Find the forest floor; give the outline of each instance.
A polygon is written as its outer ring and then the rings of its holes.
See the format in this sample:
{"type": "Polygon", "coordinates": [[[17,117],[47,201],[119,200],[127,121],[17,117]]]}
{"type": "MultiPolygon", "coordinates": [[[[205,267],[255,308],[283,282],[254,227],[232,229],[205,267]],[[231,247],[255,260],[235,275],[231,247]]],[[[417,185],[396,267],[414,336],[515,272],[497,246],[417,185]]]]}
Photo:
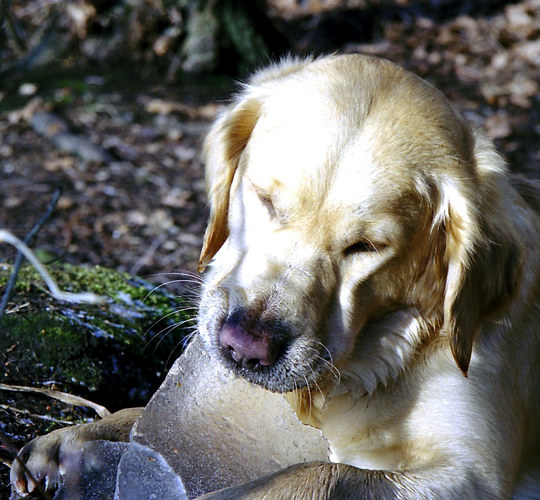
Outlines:
{"type": "MultiPolygon", "coordinates": [[[[35,246],[51,258],[77,263],[99,264],[147,276],[183,270],[195,271],[202,234],[207,215],[200,151],[201,142],[210,122],[235,88],[232,79],[189,77],[170,86],[159,81],[142,81],[125,70],[102,75],[85,68],[65,73],[47,72],[8,84],[13,92],[0,91],[0,224],[22,237],[45,209],[57,187],[63,190],[56,212],[40,233],[35,246]],[[63,142],[53,136],[64,127],[69,133],[63,142]]],[[[489,17],[460,16],[440,24],[423,17],[413,21],[388,23],[378,42],[367,44],[344,44],[342,52],[363,52],[386,57],[404,66],[439,87],[469,120],[483,127],[493,139],[513,171],[540,177],[540,0],[527,0],[510,5],[489,17]]]]}
{"type": "MultiPolygon", "coordinates": [[[[177,278],[176,272],[195,272],[207,213],[200,150],[205,131],[236,86],[231,79],[190,77],[174,84],[140,80],[125,67],[105,74],[84,67],[67,72],[53,71],[26,76],[23,80],[7,82],[0,87],[0,226],[23,238],[44,211],[58,188],[63,189],[56,210],[37,236],[34,246],[44,260],[101,265],[147,277],[159,284],[177,278]]],[[[513,172],[540,178],[540,0],[526,0],[505,6],[488,16],[462,15],[440,21],[425,17],[388,23],[373,43],[344,43],[341,52],[362,52],[386,57],[410,69],[442,90],[468,119],[481,126],[494,141],[513,172]]],[[[7,246],[0,247],[0,260],[11,260],[14,254],[7,246]]],[[[273,2],[286,11],[288,2],[273,2]]]]}

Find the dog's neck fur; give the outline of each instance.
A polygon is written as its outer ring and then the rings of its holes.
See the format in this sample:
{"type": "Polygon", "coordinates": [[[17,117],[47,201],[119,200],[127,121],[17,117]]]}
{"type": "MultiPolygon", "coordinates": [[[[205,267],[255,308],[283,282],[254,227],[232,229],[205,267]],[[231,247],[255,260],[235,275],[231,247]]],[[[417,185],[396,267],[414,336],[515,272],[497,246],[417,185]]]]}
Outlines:
{"type": "Polygon", "coordinates": [[[341,378],[327,396],[332,397],[346,391],[356,398],[372,394],[379,385],[386,386],[390,381],[394,380],[407,369],[414,357],[418,356],[422,347],[434,334],[435,328],[429,324],[416,308],[412,307],[394,311],[375,322],[365,326],[359,336],[355,347],[349,361],[340,368],[341,378]]]}
{"type": "Polygon", "coordinates": [[[364,327],[360,335],[356,346],[348,361],[339,366],[336,371],[331,371],[317,383],[315,387],[304,388],[286,396],[292,407],[302,421],[316,427],[320,424],[317,416],[324,408],[328,400],[347,394],[354,399],[370,396],[381,386],[385,387],[404,373],[415,357],[421,355],[423,347],[439,334],[439,327],[429,324],[416,308],[410,307],[391,312],[379,320],[364,327]]]}

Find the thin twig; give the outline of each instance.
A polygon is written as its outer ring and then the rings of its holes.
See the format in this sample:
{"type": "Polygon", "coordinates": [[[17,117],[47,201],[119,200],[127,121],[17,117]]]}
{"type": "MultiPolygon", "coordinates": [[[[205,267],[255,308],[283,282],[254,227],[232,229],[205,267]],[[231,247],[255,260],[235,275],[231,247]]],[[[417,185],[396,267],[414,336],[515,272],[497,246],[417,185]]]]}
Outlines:
{"type": "Polygon", "coordinates": [[[74,422],[65,420],[61,420],[47,415],[43,415],[32,413],[27,410],[21,410],[10,405],[0,404],[0,409],[1,409],[7,412],[12,412],[19,415],[24,415],[24,416],[36,419],[44,420],[48,422],[53,422],[65,426],[70,426],[79,425],[74,422]]]}
{"type": "MultiPolygon", "coordinates": [[[[22,261],[23,255],[21,251],[19,250],[16,257],[10,278],[8,282],[0,304],[0,323],[3,316],[16,281],[17,277],[22,261]]],[[[54,194],[52,199],[47,208],[44,215],[41,217],[27,234],[23,240],[26,245],[31,246],[32,240],[51,215],[58,202],[62,190],[57,189],[54,194]]]]}
{"type": "Polygon", "coordinates": [[[37,1],[33,1],[32,3],[24,4],[17,9],[16,13],[19,19],[20,18],[33,15],[38,12],[42,10],[49,9],[61,3],[65,3],[65,0],[39,0],[37,1]]]}
{"type": "Polygon", "coordinates": [[[2,40],[7,39],[7,35],[5,31],[5,26],[8,15],[10,4],[10,0],[5,0],[1,2],[0,3],[0,40],[2,40]]]}
{"type": "Polygon", "coordinates": [[[0,383],[0,390],[3,390],[19,392],[32,392],[42,394],[71,405],[87,407],[91,408],[102,418],[103,418],[111,414],[105,407],[81,397],[55,390],[24,386],[15,385],[11,385],[0,383]]]}
{"type": "MultiPolygon", "coordinates": [[[[19,31],[19,28],[16,22],[11,15],[11,14],[8,10],[6,20],[8,24],[14,39],[18,46],[22,50],[26,50],[27,48],[26,44],[21,35],[19,31]]],[[[9,5],[8,8],[9,10],[9,5]]]]}
{"type": "Polygon", "coordinates": [[[32,239],[50,216],[56,205],[60,196],[61,191],[57,190],[54,195],[52,200],[48,207],[46,212],[35,225],[22,241],[9,232],[4,230],[0,229],[0,241],[6,242],[16,247],[18,252],[15,264],[0,305],[0,321],[1,321],[18,274],[23,255],[29,260],[44,280],[51,293],[56,299],[76,303],[80,303],[99,304],[105,302],[105,298],[90,292],[84,293],[77,293],[61,291],[56,282],[30,249],[27,244],[31,242],[32,239]]]}
{"type": "Polygon", "coordinates": [[[61,290],[55,280],[36,256],[22,241],[11,233],[7,231],[0,229],[0,242],[5,242],[11,244],[21,251],[40,275],[45,282],[52,296],[58,300],[73,303],[101,304],[107,301],[105,297],[89,292],[75,293],[61,290]]]}

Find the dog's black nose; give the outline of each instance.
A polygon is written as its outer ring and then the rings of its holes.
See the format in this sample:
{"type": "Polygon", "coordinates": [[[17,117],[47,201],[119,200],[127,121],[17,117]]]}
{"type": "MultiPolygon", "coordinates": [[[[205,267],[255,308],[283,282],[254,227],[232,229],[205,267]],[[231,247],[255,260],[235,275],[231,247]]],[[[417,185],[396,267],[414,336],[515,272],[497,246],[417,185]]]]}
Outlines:
{"type": "Polygon", "coordinates": [[[225,356],[230,358],[240,367],[250,370],[256,371],[261,369],[266,366],[271,366],[277,359],[279,352],[279,344],[273,339],[272,335],[260,330],[255,333],[248,332],[238,323],[231,321],[226,321],[221,330],[219,340],[225,356]]]}

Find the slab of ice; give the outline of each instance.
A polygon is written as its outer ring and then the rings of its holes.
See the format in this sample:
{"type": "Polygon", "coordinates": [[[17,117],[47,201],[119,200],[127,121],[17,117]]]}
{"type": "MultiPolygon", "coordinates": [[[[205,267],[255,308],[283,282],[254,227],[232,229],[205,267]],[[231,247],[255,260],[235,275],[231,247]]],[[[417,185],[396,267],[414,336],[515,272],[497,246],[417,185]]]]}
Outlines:
{"type": "Polygon", "coordinates": [[[161,455],[154,450],[137,443],[131,442],[119,462],[114,500],[188,500],[185,489],[181,481],[161,455]]]}
{"type": "MultiPolygon", "coordinates": [[[[54,500],[93,500],[112,499],[114,495],[118,465],[122,456],[129,446],[127,443],[97,440],[86,443],[81,451],[64,457],[63,464],[65,471],[62,483],[54,496],[54,500]]],[[[19,498],[17,495],[11,498],[19,498]]]]}
{"type": "Polygon", "coordinates": [[[272,393],[235,376],[223,367],[206,352],[201,339],[197,336],[171,369],[165,381],[153,397],[133,429],[131,439],[160,453],[181,478],[190,498],[214,490],[246,482],[297,463],[316,460],[328,460],[328,446],[320,431],[302,424],[281,395],[272,393]]]}

